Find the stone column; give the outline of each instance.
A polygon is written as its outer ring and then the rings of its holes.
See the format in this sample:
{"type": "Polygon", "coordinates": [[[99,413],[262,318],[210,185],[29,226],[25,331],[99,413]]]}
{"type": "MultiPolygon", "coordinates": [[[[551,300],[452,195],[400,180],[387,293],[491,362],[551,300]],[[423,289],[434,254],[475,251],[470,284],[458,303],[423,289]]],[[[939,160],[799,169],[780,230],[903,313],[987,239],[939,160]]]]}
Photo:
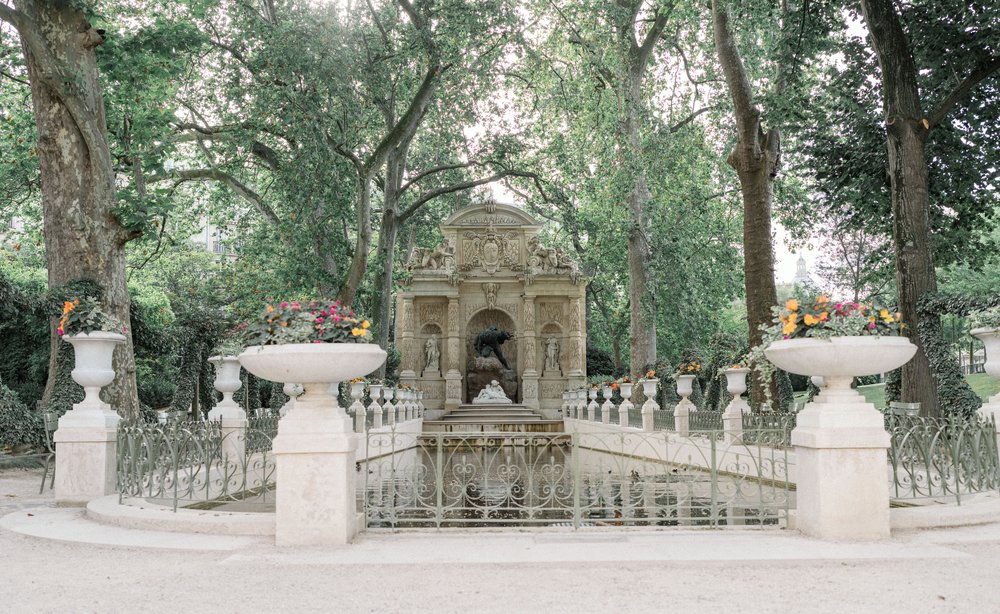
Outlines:
{"type": "Polygon", "coordinates": [[[537,410],[540,406],[538,395],[538,383],[539,375],[537,363],[537,345],[538,341],[536,328],[535,305],[535,297],[526,295],[523,299],[523,327],[520,362],[523,366],[522,379],[522,402],[526,407],[537,410]]]}
{"type": "Polygon", "coordinates": [[[461,325],[460,320],[460,308],[458,296],[448,298],[447,331],[447,371],[445,375],[446,387],[445,410],[456,409],[462,402],[462,377],[459,370],[461,341],[460,336],[461,325]]]}
{"type": "Polygon", "coordinates": [[[401,337],[399,341],[401,353],[400,378],[401,382],[413,384],[416,379],[416,353],[414,345],[414,315],[413,296],[402,295],[401,324],[400,329],[401,337]]]}
{"type": "Polygon", "coordinates": [[[338,402],[326,393],[327,385],[305,385],[305,393],[296,400],[295,409],[279,422],[279,432],[273,443],[277,482],[275,543],[279,546],[309,546],[342,545],[350,542],[358,530],[355,482],[356,477],[355,464],[358,436],[354,433],[351,421],[342,410],[332,411],[338,402]]]}
{"type": "Polygon", "coordinates": [[[870,403],[850,388],[852,377],[826,377],[826,387],[798,414],[796,427],[791,434],[791,441],[795,448],[797,465],[797,526],[802,533],[826,539],[884,539],[890,536],[889,491],[887,476],[887,450],[890,444],[890,438],[884,427],[882,414],[870,403]]]}
{"type": "Polygon", "coordinates": [[[583,298],[572,298],[570,302],[569,331],[570,350],[569,354],[570,362],[566,370],[569,388],[583,387],[586,378],[584,368],[586,360],[586,348],[584,347],[585,313],[583,298]]]}

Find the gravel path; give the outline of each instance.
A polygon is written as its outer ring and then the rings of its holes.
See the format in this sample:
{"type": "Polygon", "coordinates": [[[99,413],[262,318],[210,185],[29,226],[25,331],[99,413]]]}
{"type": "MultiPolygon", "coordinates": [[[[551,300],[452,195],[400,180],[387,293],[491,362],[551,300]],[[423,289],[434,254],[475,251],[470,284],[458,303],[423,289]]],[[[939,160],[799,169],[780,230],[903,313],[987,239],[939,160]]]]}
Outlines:
{"type": "MultiPolygon", "coordinates": [[[[0,550],[6,559],[0,580],[0,612],[201,612],[206,611],[439,612],[691,612],[711,607],[747,613],[980,612],[1000,612],[996,570],[1000,567],[1000,524],[979,527],[897,535],[889,543],[843,547],[846,559],[829,559],[836,550],[791,534],[707,532],[591,534],[437,534],[365,536],[348,549],[290,549],[258,544],[233,552],[158,550],[57,542],[0,530],[0,550]],[[490,562],[491,553],[504,552],[503,541],[532,550],[532,562],[490,562]],[[683,560],[731,544],[735,560],[683,560]],[[636,549],[659,548],[665,560],[628,560],[636,549]],[[548,555],[557,560],[568,552],[597,553],[596,559],[544,561],[548,555]],[[815,551],[817,559],[796,553],[815,551]],[[571,541],[581,548],[566,549],[571,541]]],[[[40,505],[51,505],[51,490],[39,497],[40,470],[4,470],[0,472],[0,514],[27,513],[40,505]]]]}

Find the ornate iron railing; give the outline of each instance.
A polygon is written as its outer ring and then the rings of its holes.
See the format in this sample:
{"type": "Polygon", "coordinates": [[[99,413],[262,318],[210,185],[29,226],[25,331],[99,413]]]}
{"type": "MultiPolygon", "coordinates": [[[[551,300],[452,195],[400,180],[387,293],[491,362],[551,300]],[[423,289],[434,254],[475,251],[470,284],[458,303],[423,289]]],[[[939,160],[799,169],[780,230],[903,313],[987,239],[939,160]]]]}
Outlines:
{"type": "Polygon", "coordinates": [[[419,436],[369,432],[365,445],[384,454],[362,464],[363,478],[358,494],[370,527],[406,528],[410,527],[539,526],[718,526],[735,525],[783,526],[793,499],[788,481],[786,450],[708,437],[679,442],[663,432],[620,431],[595,434],[569,433],[424,434],[419,436]]]}
{"type": "Polygon", "coordinates": [[[248,419],[246,434],[246,450],[247,454],[270,451],[273,440],[277,435],[280,416],[275,414],[248,419]]]}
{"type": "Polygon", "coordinates": [[[743,439],[749,443],[759,443],[755,439],[759,433],[780,433],[781,437],[776,440],[770,441],[771,445],[777,445],[783,447],[791,447],[791,431],[795,428],[797,414],[793,413],[763,412],[755,412],[748,414],[744,414],[742,418],[743,439]]]}
{"type": "Polygon", "coordinates": [[[893,499],[919,499],[954,498],[959,505],[964,495],[1000,490],[1000,458],[998,454],[995,423],[992,418],[931,418],[912,416],[899,416],[887,414],[885,424],[891,438],[889,453],[893,499]]]}
{"type": "Polygon", "coordinates": [[[117,485],[120,501],[130,498],[139,498],[171,507],[191,507],[195,504],[211,507],[238,500],[245,505],[273,505],[274,475],[274,462],[270,452],[276,419],[253,419],[246,429],[223,430],[217,421],[187,422],[167,425],[124,423],[119,426],[117,437],[117,485]]]}
{"type": "Polygon", "coordinates": [[[710,411],[692,411],[689,415],[689,429],[692,431],[714,431],[723,429],[723,413],[710,411]]]}

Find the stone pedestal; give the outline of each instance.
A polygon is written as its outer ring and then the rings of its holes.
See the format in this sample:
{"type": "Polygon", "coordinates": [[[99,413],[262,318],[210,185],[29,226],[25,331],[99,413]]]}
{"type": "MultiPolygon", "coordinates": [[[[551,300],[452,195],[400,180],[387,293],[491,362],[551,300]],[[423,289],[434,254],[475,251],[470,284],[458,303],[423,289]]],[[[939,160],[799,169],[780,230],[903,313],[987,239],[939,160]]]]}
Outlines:
{"type": "Polygon", "coordinates": [[[674,409],[674,417],[675,429],[678,434],[685,437],[689,435],[690,427],[690,414],[697,410],[693,403],[684,396],[681,401],[674,409]]]}
{"type": "Polygon", "coordinates": [[[850,389],[850,377],[827,377],[827,388],[798,414],[797,427],[791,432],[791,441],[795,447],[797,463],[797,526],[802,533],[825,539],[880,539],[889,537],[889,489],[887,475],[887,450],[891,439],[884,428],[882,415],[858,393],[850,389]]]}
{"type": "Polygon", "coordinates": [[[445,377],[445,391],[446,393],[444,406],[446,410],[456,409],[463,403],[462,398],[462,375],[457,371],[449,371],[445,377]]]}
{"type": "Polygon", "coordinates": [[[355,484],[356,474],[355,466],[358,438],[352,431],[351,421],[341,408],[334,408],[334,400],[321,392],[310,393],[308,384],[305,393],[297,399],[295,411],[280,421],[278,434],[274,439],[272,451],[276,466],[276,523],[275,544],[281,546],[317,546],[346,544],[352,540],[357,530],[357,517],[355,484]]]}
{"type": "Polygon", "coordinates": [[[60,418],[57,431],[52,435],[57,447],[54,490],[56,504],[69,506],[86,505],[90,500],[115,493],[116,487],[116,463],[118,415],[107,406],[80,411],[79,405],[60,418]]]}

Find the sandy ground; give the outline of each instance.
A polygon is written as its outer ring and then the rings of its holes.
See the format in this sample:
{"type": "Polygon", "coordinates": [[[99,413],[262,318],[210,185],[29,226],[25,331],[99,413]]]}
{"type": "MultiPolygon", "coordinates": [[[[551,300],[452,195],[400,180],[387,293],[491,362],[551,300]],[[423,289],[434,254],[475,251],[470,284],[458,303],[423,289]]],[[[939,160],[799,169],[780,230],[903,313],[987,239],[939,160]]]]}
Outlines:
{"type": "MultiPolygon", "coordinates": [[[[829,546],[784,532],[674,532],[601,534],[573,533],[493,534],[487,535],[444,533],[364,536],[346,549],[287,549],[260,542],[232,551],[160,550],[51,541],[1,530],[0,612],[206,612],[210,611],[435,612],[693,612],[715,607],[741,614],[759,612],[881,612],[1000,612],[1000,524],[977,527],[901,534],[881,544],[829,546]],[[639,551],[646,560],[631,560],[639,551]]],[[[39,497],[40,470],[0,470],[0,515],[29,513],[51,503],[51,490],[39,497]]]]}

